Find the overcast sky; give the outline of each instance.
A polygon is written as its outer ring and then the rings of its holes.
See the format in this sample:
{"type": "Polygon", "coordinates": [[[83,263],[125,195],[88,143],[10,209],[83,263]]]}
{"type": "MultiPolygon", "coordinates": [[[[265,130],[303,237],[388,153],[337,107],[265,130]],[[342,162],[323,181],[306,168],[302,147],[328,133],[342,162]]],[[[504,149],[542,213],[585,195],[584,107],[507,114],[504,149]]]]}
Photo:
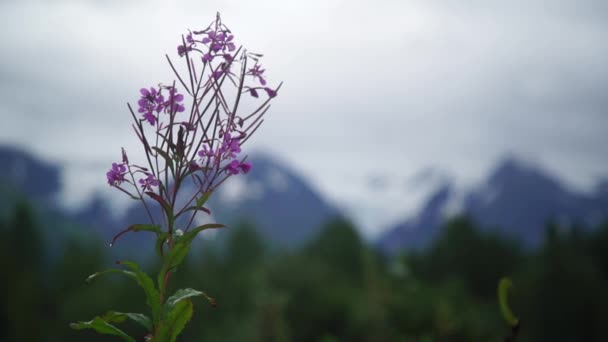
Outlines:
{"type": "Polygon", "coordinates": [[[249,149],[270,150],[309,180],[331,202],[352,211],[369,236],[411,212],[424,192],[419,184],[421,170],[439,170],[464,185],[479,181],[499,159],[510,153],[532,161],[566,180],[570,186],[589,189],[598,178],[608,176],[608,1],[469,1],[343,0],[100,1],[5,1],[0,1],[0,119],[0,143],[18,144],[48,160],[66,164],[66,197],[76,204],[94,189],[107,189],[103,174],[110,162],[118,158],[120,147],[137,150],[125,102],[136,102],[139,88],[172,80],[163,54],[174,54],[180,35],[188,30],[206,27],[218,10],[240,44],[263,54],[268,76],[273,83],[286,82],[270,113],[249,149]]]}

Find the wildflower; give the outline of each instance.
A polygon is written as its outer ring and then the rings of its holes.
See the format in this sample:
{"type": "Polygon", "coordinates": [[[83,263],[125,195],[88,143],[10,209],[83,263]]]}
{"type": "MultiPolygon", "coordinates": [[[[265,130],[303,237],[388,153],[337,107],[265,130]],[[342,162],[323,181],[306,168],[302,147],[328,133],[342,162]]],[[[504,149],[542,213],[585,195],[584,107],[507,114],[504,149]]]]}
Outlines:
{"type": "Polygon", "coordinates": [[[146,121],[148,121],[151,125],[155,125],[157,121],[157,117],[152,113],[151,112],[147,112],[146,114],[145,112],[143,116],[146,121]]]}
{"type": "Polygon", "coordinates": [[[233,41],[234,37],[233,35],[228,35],[224,32],[209,31],[207,34],[207,37],[203,38],[201,42],[206,45],[209,44],[210,51],[217,53],[221,51],[226,51],[226,50],[230,52],[235,51],[236,47],[233,41]]]}
{"type": "Polygon", "coordinates": [[[159,184],[159,182],[152,174],[148,173],[144,173],[146,174],[146,178],[139,179],[139,183],[145,191],[146,190],[152,191],[151,187],[160,185],[159,184]]]}
{"type": "Polygon", "coordinates": [[[153,87],[149,89],[144,88],[140,89],[141,97],[138,102],[139,107],[138,112],[143,114],[144,119],[150,123],[151,125],[155,125],[157,121],[157,116],[154,115],[154,112],[158,112],[162,111],[165,106],[164,98],[160,91],[153,87]]]}
{"type": "Polygon", "coordinates": [[[236,160],[234,160],[226,166],[225,169],[228,173],[234,175],[239,174],[239,170],[240,162],[236,160]]]}
{"type": "Polygon", "coordinates": [[[247,162],[239,162],[238,160],[234,160],[228,164],[225,168],[226,172],[227,172],[232,175],[236,175],[240,173],[246,174],[247,173],[251,170],[252,166],[252,164],[247,162]]]}
{"type": "Polygon", "coordinates": [[[252,164],[247,162],[242,162],[244,163],[240,163],[239,167],[242,173],[246,174],[251,170],[252,166],[252,164]]]}
{"type": "Polygon", "coordinates": [[[211,148],[206,144],[204,146],[203,144],[203,149],[198,152],[198,156],[203,157],[201,158],[207,157],[211,157],[215,156],[215,154],[211,148]]]}
{"type": "Polygon", "coordinates": [[[261,85],[266,85],[266,81],[263,76],[262,76],[265,71],[265,69],[261,69],[261,65],[260,65],[256,63],[253,68],[249,69],[249,72],[248,70],[247,74],[253,76],[254,79],[258,79],[261,85]]]}
{"type": "Polygon", "coordinates": [[[241,151],[240,145],[239,138],[233,138],[229,132],[224,135],[224,140],[221,147],[220,146],[219,154],[224,156],[223,159],[234,159],[241,151]]]}
{"type": "Polygon", "coordinates": [[[276,90],[274,90],[268,87],[265,87],[263,88],[266,93],[267,93],[270,98],[274,98],[277,94],[276,90]]]}
{"type": "Polygon", "coordinates": [[[192,51],[193,49],[192,43],[191,45],[187,46],[182,45],[178,45],[177,48],[178,55],[181,57],[185,55],[187,51],[192,51]]]}
{"type": "Polygon", "coordinates": [[[183,101],[184,97],[182,94],[177,93],[177,91],[174,87],[170,87],[169,90],[169,94],[168,101],[166,101],[163,105],[165,109],[169,111],[169,113],[182,112],[186,109],[185,108],[180,102],[183,101]]]}
{"type": "Polygon", "coordinates": [[[203,55],[202,60],[203,62],[207,62],[212,61],[214,56],[210,55],[212,54],[206,53],[204,54],[203,55]]]}
{"type": "Polygon", "coordinates": [[[112,163],[112,168],[106,173],[107,179],[109,185],[114,186],[118,185],[125,181],[124,177],[127,172],[127,167],[123,164],[112,163]]]}

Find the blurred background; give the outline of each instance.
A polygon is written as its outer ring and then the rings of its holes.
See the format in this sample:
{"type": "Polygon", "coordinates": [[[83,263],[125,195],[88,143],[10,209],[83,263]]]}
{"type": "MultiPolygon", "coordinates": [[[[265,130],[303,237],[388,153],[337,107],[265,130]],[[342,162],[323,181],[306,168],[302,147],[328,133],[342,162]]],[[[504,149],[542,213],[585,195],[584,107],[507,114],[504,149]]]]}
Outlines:
{"type": "MultiPolygon", "coordinates": [[[[497,306],[496,287],[502,275],[513,278],[512,307],[522,322],[518,341],[606,341],[608,321],[608,128],[608,2],[594,0],[478,1],[317,0],[195,1],[0,0],[0,246],[0,341],[106,341],[95,333],[69,330],[68,322],[87,319],[111,309],[128,312],[144,312],[143,296],[134,284],[110,277],[87,286],[83,281],[90,273],[112,266],[115,259],[132,258],[154,271],[158,261],[152,253],[151,241],[133,234],[109,249],[110,238],[131,223],[145,219],[145,212],[106,184],[105,173],[124,146],[132,161],[142,157],[125,103],[138,101],[140,88],[173,81],[164,53],[175,59],[182,33],[207,27],[218,10],[240,44],[265,55],[263,61],[271,87],[285,82],[263,126],[245,149],[255,166],[248,176],[231,178],[211,200],[214,221],[230,224],[232,228],[201,238],[174,284],[204,290],[218,301],[217,309],[199,301],[183,341],[501,341],[509,332],[497,306]]],[[[143,331],[127,324],[126,330],[143,339],[143,331]]]]}

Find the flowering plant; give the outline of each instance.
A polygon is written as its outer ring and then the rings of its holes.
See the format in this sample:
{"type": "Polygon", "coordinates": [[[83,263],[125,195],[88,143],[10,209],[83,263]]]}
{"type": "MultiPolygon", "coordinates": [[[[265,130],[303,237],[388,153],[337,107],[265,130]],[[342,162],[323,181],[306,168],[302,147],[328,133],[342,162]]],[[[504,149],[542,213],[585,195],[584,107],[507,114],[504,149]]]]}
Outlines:
{"type": "Polygon", "coordinates": [[[214,191],[231,176],[248,173],[253,166],[241,154],[241,148],[264,121],[264,116],[281,85],[275,88],[268,87],[260,61],[262,55],[250,53],[235,44],[232,32],[222,23],[219,15],[206,29],[186,33],[177,49],[178,56],[184,60],[187,77],[182,77],[168,55],[167,60],[177,79],[171,83],[141,89],[137,111],[127,104],[133,119],[133,129],[143,147],[146,159],[145,167],[131,163],[124,148],[121,161],[113,163],[106,175],[108,184],[142,203],[150,219],[149,223],[133,224],[117,234],[110,245],[114,244],[123,234],[131,232],[149,232],[156,235],[155,249],[162,260],[161,267],[155,281],[138,267],[136,263],[128,261],[117,261],[123,268],[111,269],[95,273],[88,278],[88,283],[103,274],[118,273],[135,280],[145,293],[147,305],[152,313],[150,317],[140,313],[124,313],[112,311],[88,321],[70,324],[73,329],[93,329],[100,333],[118,336],[127,341],[136,341],[114,325],[129,319],[135,321],[147,330],[146,341],[162,342],[175,340],[190,319],[193,311],[192,297],[202,296],[215,305],[215,301],[203,292],[188,288],[169,293],[171,275],[185,258],[195,237],[203,230],[225,227],[216,223],[193,225],[196,214],[200,212],[211,213],[204,205],[214,191]],[[236,114],[245,97],[253,99],[256,104],[247,115],[236,114]],[[158,222],[152,214],[154,206],[161,209],[163,219],[158,222]],[[177,81],[184,90],[182,94],[176,85],[177,81]]]}

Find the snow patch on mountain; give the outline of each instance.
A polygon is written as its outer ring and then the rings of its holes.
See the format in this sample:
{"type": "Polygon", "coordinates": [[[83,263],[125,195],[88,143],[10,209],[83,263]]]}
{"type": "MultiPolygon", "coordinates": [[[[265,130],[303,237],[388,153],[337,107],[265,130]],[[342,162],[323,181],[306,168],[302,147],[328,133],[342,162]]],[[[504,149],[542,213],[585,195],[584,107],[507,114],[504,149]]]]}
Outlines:
{"type": "Polygon", "coordinates": [[[217,194],[220,202],[224,204],[235,204],[242,201],[249,200],[257,200],[263,197],[265,192],[264,185],[258,181],[249,181],[244,177],[235,176],[226,181],[219,189],[217,194]]]}

